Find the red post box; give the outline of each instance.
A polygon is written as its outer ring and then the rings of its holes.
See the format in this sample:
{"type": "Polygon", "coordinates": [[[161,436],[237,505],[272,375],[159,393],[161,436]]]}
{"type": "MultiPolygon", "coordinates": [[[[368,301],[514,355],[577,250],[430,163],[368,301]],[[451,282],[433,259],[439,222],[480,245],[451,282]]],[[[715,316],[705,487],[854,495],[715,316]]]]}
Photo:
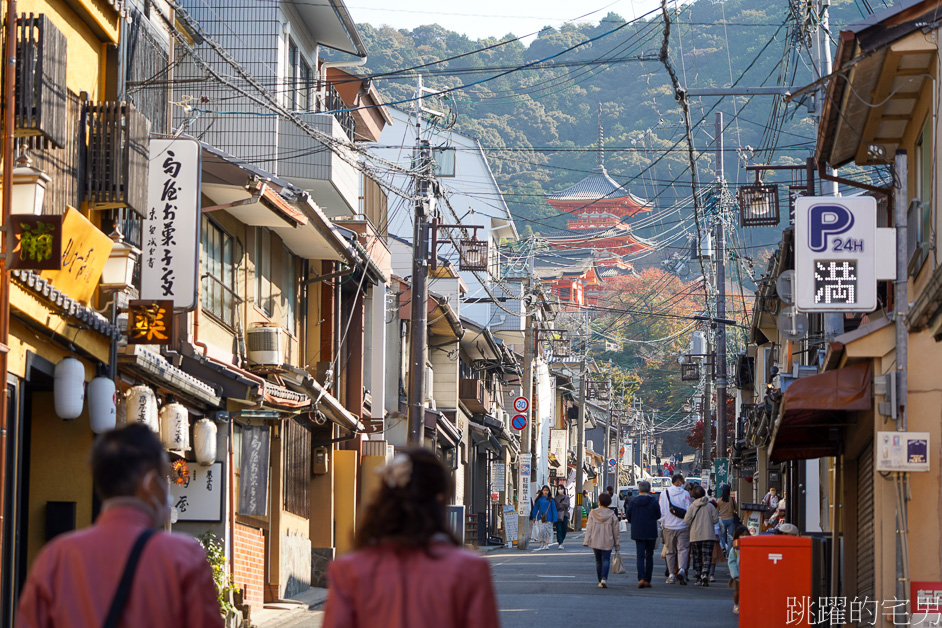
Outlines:
{"type": "Polygon", "coordinates": [[[739,627],[744,628],[769,628],[807,626],[814,624],[814,605],[812,601],[812,550],[813,540],[808,537],[798,537],[774,534],[740,537],[740,570],[739,627]]]}

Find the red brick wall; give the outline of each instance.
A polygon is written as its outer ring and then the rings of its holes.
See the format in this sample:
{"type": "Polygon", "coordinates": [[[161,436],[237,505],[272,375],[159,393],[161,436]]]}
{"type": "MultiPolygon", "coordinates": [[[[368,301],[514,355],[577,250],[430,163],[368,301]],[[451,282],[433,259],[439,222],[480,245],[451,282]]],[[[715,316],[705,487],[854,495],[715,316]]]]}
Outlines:
{"type": "Polygon", "coordinates": [[[234,534],[234,577],[236,585],[243,589],[245,601],[252,605],[253,609],[261,609],[264,599],[264,557],[265,547],[263,530],[236,523],[234,534]]]}

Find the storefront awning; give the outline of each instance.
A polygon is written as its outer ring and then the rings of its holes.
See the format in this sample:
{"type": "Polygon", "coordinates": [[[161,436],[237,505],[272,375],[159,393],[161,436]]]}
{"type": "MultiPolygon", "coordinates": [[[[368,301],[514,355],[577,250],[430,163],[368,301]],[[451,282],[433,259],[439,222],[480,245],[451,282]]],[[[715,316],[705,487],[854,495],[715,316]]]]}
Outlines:
{"type": "Polygon", "coordinates": [[[128,345],[120,349],[118,362],[121,368],[132,372],[146,381],[158,387],[206,405],[217,408],[222,405],[222,399],[214,387],[190,375],[181,369],[172,365],[161,355],[149,349],[144,345],[128,345]]]}
{"type": "Polygon", "coordinates": [[[426,409],[425,414],[425,428],[436,431],[438,435],[444,439],[443,445],[450,447],[457,447],[461,440],[462,435],[455,424],[451,421],[441,412],[437,410],[426,409]]]}
{"type": "MultiPolygon", "coordinates": [[[[482,445],[496,454],[500,454],[502,450],[501,444],[496,438],[492,429],[481,421],[484,418],[496,421],[499,426],[500,422],[493,418],[482,414],[475,414],[469,422],[469,426],[472,430],[472,444],[476,447],[482,445]]],[[[500,431],[498,428],[497,432],[499,435],[500,431]]]]}
{"type": "Polygon", "coordinates": [[[854,412],[871,410],[873,405],[872,396],[872,362],[868,360],[859,364],[800,379],[790,384],[783,397],[781,411],[775,421],[769,447],[770,459],[774,462],[809,459],[838,455],[841,449],[842,435],[841,428],[854,423],[854,412]]]}

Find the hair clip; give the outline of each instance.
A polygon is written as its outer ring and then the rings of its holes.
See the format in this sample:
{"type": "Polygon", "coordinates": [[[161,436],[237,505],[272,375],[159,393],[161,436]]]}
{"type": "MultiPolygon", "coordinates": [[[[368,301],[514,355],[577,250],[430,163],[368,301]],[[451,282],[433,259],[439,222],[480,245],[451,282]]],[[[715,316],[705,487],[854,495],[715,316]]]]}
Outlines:
{"type": "Polygon", "coordinates": [[[376,470],[382,477],[385,484],[391,488],[404,488],[410,481],[412,476],[413,466],[411,458],[405,454],[397,454],[388,464],[376,470]]]}

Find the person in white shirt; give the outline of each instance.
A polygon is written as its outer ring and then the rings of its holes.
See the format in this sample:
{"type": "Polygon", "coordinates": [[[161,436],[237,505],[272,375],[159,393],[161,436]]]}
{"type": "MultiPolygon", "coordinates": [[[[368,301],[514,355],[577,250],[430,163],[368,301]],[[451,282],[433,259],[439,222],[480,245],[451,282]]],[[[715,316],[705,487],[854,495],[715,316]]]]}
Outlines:
{"type": "Polygon", "coordinates": [[[665,583],[670,584],[677,582],[682,585],[687,584],[686,569],[689,555],[690,535],[689,527],[684,521],[685,512],[692,504],[691,496],[684,488],[684,478],[682,474],[677,473],[672,476],[672,485],[661,492],[659,503],[661,514],[662,535],[664,544],[666,548],[666,557],[669,575],[665,583]],[[671,513],[671,507],[675,512],[671,513]]]}
{"type": "Polygon", "coordinates": [[[613,486],[607,486],[606,491],[611,497],[611,504],[610,509],[614,510],[617,516],[620,511],[621,507],[621,501],[618,495],[614,491],[613,486]]]}

